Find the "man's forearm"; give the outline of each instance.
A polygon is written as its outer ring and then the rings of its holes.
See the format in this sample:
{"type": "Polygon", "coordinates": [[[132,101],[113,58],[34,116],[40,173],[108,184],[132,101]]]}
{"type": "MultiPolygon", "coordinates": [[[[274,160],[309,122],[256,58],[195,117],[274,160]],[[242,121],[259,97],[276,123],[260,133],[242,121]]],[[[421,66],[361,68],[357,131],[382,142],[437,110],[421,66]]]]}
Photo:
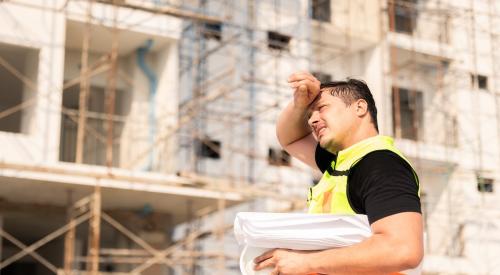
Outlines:
{"type": "Polygon", "coordinates": [[[278,119],[277,124],[277,136],[280,144],[284,147],[310,134],[311,130],[307,122],[307,108],[296,107],[292,100],[287,106],[281,113],[278,119]]]}
{"type": "Polygon", "coordinates": [[[422,257],[421,250],[400,244],[387,243],[387,239],[373,234],[372,237],[356,245],[348,247],[315,252],[307,255],[310,266],[311,272],[322,274],[387,274],[413,268],[419,265],[422,257]]]}

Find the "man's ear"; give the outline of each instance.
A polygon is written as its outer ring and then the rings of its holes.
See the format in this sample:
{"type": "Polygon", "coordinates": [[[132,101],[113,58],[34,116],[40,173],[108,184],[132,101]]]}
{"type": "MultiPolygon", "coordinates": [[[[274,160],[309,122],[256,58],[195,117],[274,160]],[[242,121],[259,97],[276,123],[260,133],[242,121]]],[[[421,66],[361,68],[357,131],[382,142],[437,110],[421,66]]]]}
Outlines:
{"type": "Polygon", "coordinates": [[[363,99],[360,99],[356,101],[355,106],[356,110],[355,110],[357,115],[360,117],[361,117],[365,116],[368,112],[368,106],[367,102],[363,99]]]}

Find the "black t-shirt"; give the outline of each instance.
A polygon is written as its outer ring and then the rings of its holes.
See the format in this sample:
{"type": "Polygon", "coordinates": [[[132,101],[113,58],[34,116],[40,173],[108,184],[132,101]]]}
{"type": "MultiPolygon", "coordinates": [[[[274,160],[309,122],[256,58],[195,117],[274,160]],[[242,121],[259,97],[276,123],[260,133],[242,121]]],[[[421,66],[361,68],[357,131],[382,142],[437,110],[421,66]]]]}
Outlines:
{"type": "MultiPolygon", "coordinates": [[[[347,195],[351,207],[357,214],[367,214],[370,224],[380,219],[390,215],[405,212],[416,212],[421,213],[421,209],[420,200],[418,194],[418,185],[410,165],[404,160],[396,154],[388,150],[382,150],[369,153],[351,168],[348,176],[347,195]]],[[[330,166],[336,155],[329,152],[318,145],[316,149],[315,157],[317,165],[322,172],[326,171],[330,166]]]]}

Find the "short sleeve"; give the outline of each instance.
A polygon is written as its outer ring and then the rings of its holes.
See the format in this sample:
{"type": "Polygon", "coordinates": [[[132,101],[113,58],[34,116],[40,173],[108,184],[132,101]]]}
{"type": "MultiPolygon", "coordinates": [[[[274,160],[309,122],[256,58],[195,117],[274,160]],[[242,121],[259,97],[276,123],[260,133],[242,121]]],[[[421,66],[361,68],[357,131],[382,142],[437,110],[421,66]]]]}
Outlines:
{"type": "Polygon", "coordinates": [[[390,151],[385,150],[383,151],[376,151],[367,155],[351,169],[348,185],[348,195],[352,208],[358,213],[367,215],[369,220],[370,224],[378,220],[391,215],[404,212],[416,212],[421,213],[421,208],[420,199],[418,193],[418,183],[412,168],[406,161],[396,154],[390,151]]]}

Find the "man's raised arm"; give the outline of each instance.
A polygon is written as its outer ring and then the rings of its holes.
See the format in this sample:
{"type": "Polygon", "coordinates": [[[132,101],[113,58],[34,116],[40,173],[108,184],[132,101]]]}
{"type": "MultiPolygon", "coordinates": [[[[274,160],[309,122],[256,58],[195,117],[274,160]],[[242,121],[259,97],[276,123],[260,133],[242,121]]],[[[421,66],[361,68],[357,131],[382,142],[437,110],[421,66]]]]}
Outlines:
{"type": "Polygon", "coordinates": [[[304,72],[300,72],[291,75],[288,80],[289,84],[294,90],[294,96],[293,98],[279,116],[276,129],[278,139],[283,148],[290,154],[310,166],[317,169],[314,156],[315,150],[317,143],[308,124],[307,112],[310,105],[318,95],[320,90],[320,83],[315,77],[308,73],[304,72]]]}

